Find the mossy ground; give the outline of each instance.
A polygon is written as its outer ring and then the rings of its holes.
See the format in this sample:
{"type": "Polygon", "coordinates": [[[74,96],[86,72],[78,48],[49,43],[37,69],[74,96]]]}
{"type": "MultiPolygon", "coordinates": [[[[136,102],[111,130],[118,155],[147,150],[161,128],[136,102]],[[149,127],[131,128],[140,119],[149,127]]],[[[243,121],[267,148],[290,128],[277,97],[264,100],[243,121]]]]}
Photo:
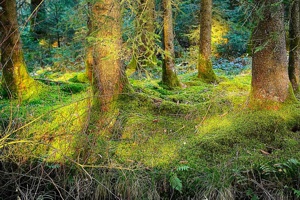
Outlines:
{"type": "MultiPolygon", "coordinates": [[[[123,94],[118,103],[120,109],[110,136],[99,138],[99,135],[87,134],[86,130],[89,120],[90,97],[89,88],[84,82],[81,74],[74,74],[66,79],[66,83],[49,85],[47,89],[37,98],[22,102],[5,100],[0,100],[1,110],[2,133],[10,136],[6,139],[0,139],[0,147],[10,159],[25,160],[35,159],[53,163],[72,163],[78,166],[92,166],[96,168],[101,165],[100,169],[111,169],[102,171],[98,181],[110,189],[97,188],[98,195],[111,195],[108,191],[120,192],[120,197],[147,198],[170,198],[171,193],[178,198],[194,197],[199,198],[206,197],[212,199],[226,199],[242,197],[252,198],[256,197],[263,198],[264,194],[260,190],[254,191],[258,185],[248,183],[256,179],[244,172],[254,173],[258,166],[263,166],[283,163],[290,159],[300,159],[300,154],[298,150],[300,146],[300,122],[299,103],[288,104],[275,111],[265,110],[248,110],[248,100],[251,79],[249,71],[244,71],[238,75],[229,77],[219,73],[220,80],[219,84],[207,84],[198,80],[196,72],[186,73],[178,77],[188,87],[169,90],[164,89],[159,83],[160,79],[129,79],[135,92],[128,94],[123,94]],[[84,152],[85,160],[81,156],[85,146],[89,146],[89,153],[84,152]],[[78,88],[71,91],[64,90],[65,84],[70,88],[78,88]],[[140,186],[140,190],[134,189],[140,186]]],[[[286,195],[291,195],[289,191],[300,189],[290,186],[287,181],[287,193],[284,185],[276,187],[286,195]]],[[[268,185],[262,185],[267,191],[268,185]]]]}

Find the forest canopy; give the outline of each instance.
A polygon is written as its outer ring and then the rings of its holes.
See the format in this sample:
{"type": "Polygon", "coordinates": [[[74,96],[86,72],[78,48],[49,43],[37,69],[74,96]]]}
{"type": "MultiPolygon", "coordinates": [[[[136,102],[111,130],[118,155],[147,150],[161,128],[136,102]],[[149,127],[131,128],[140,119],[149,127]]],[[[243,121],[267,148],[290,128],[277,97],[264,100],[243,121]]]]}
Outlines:
{"type": "Polygon", "coordinates": [[[299,101],[300,55],[300,0],[90,0],[0,0],[0,74],[1,78],[0,93],[0,198],[7,199],[295,199],[300,198],[300,184],[298,179],[300,168],[299,141],[300,123],[299,101]]]}

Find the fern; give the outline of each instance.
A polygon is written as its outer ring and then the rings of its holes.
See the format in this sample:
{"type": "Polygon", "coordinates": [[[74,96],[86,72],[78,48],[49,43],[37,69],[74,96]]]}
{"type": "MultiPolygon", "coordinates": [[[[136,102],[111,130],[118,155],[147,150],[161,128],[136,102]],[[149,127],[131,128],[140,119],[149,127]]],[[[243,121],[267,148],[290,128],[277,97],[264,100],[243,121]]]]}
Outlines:
{"type": "Polygon", "coordinates": [[[182,181],[178,178],[176,173],[171,173],[170,179],[169,180],[171,187],[175,190],[180,191],[178,192],[182,193],[182,189],[183,185],[182,186],[182,181]]]}
{"type": "Polygon", "coordinates": [[[289,163],[295,166],[299,166],[298,167],[300,166],[300,162],[298,160],[291,158],[293,159],[289,159],[288,162],[289,163]]]}
{"type": "Polygon", "coordinates": [[[300,198],[300,190],[294,189],[295,188],[292,189],[294,193],[297,198],[300,198]]]}
{"type": "Polygon", "coordinates": [[[191,168],[189,166],[185,165],[181,166],[178,166],[176,170],[177,171],[187,171],[191,168]]]}
{"type": "Polygon", "coordinates": [[[300,169],[300,162],[298,160],[294,159],[289,159],[287,162],[280,164],[275,165],[277,166],[278,170],[280,170],[286,175],[291,177],[295,177],[297,176],[300,169]]]}

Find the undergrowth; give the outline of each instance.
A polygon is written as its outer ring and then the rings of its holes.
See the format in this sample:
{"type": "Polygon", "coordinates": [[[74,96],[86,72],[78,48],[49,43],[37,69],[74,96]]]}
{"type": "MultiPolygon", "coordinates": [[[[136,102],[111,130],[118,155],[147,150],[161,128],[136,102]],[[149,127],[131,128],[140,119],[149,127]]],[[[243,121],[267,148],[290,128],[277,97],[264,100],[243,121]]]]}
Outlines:
{"type": "Polygon", "coordinates": [[[87,133],[90,104],[90,94],[86,78],[80,73],[66,74],[62,77],[54,74],[41,74],[37,79],[48,85],[44,92],[36,98],[25,101],[10,101],[4,98],[0,100],[1,111],[0,115],[2,136],[0,140],[1,160],[0,170],[1,182],[1,197],[8,199],[25,198],[98,199],[262,199],[280,199],[296,198],[300,196],[298,179],[300,166],[299,144],[300,118],[298,103],[286,105],[275,111],[248,110],[247,105],[251,78],[248,68],[244,67],[240,72],[229,76],[226,72],[218,71],[220,79],[219,84],[213,85],[201,82],[196,78],[195,71],[180,75],[180,79],[187,87],[167,90],[160,85],[160,79],[130,78],[134,93],[122,94],[118,104],[120,109],[109,138],[87,133]],[[89,151],[84,150],[88,145],[89,151]]]}

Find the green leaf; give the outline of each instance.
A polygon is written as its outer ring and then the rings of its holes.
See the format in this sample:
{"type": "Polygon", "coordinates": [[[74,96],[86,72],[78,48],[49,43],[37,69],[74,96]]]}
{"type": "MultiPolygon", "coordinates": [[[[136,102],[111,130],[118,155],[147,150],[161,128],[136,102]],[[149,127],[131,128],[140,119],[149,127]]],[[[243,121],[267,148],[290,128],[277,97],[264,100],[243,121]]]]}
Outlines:
{"type": "Polygon", "coordinates": [[[262,45],[260,46],[259,46],[255,48],[255,52],[253,53],[256,53],[264,49],[265,47],[266,46],[262,45]]]}
{"type": "Polygon", "coordinates": [[[182,193],[182,186],[183,188],[182,183],[182,181],[178,178],[176,173],[172,173],[169,181],[172,188],[175,190],[180,191],[178,192],[182,193]]]}
{"type": "Polygon", "coordinates": [[[177,169],[175,170],[180,171],[189,171],[187,170],[191,168],[190,167],[186,165],[181,166],[177,167],[177,169]]]}
{"type": "Polygon", "coordinates": [[[295,194],[297,198],[300,198],[300,190],[297,190],[293,188],[294,194],[295,194]]]}

